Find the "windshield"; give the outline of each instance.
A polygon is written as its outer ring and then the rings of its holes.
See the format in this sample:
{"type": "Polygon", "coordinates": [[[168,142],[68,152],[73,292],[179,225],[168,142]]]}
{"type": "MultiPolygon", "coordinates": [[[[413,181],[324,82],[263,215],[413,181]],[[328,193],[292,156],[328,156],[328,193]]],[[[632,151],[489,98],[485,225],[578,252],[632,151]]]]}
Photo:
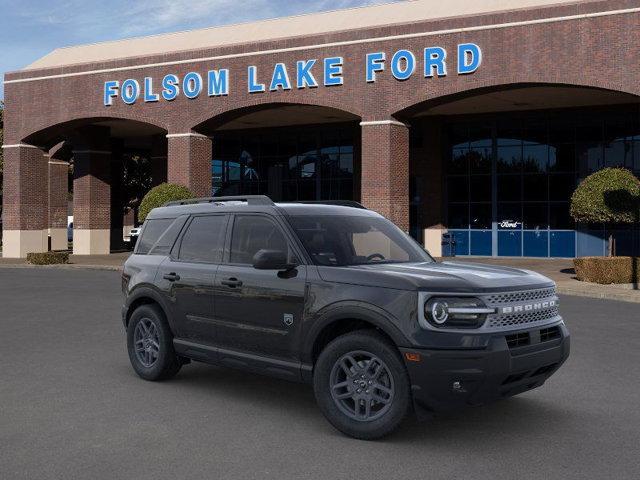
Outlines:
{"type": "Polygon", "coordinates": [[[368,216],[327,215],[323,216],[300,216],[289,216],[289,218],[295,231],[315,263],[319,265],[332,266],[342,266],[390,263],[433,262],[429,254],[391,222],[383,218],[368,216]]]}

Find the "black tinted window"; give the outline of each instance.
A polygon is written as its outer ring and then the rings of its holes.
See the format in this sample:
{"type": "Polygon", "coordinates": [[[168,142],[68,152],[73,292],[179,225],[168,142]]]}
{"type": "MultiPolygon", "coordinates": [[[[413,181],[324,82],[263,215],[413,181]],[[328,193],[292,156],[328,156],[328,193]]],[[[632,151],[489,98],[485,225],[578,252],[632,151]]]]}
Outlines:
{"type": "Polygon", "coordinates": [[[383,218],[367,216],[332,215],[334,216],[289,216],[295,231],[316,264],[330,266],[358,265],[363,264],[417,262],[432,262],[431,257],[407,235],[389,221],[383,218]]]}
{"type": "Polygon", "coordinates": [[[183,261],[194,262],[199,262],[220,263],[224,244],[225,229],[227,217],[223,215],[217,215],[213,216],[202,216],[194,217],[190,224],[189,224],[181,242],[179,254],[179,259],[183,261]]]}
{"type": "Polygon", "coordinates": [[[164,231],[149,252],[149,255],[168,255],[185,222],[188,217],[186,214],[174,220],[172,224],[164,231]]]}
{"type": "Polygon", "coordinates": [[[252,264],[254,255],[261,249],[275,250],[284,251],[288,256],[288,244],[280,228],[272,221],[265,217],[257,216],[237,216],[234,223],[232,236],[230,262],[242,264],[252,264]]]}
{"type": "Polygon", "coordinates": [[[138,254],[147,254],[151,248],[157,241],[160,237],[173,222],[173,218],[169,219],[150,219],[145,222],[141,237],[138,241],[136,252],[138,254]]]}

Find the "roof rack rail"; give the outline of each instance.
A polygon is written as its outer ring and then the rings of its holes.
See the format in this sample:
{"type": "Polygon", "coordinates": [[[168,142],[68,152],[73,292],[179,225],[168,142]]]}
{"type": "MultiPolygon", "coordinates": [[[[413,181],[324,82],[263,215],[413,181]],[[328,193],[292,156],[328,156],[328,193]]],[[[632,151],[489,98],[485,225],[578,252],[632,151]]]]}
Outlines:
{"type": "Polygon", "coordinates": [[[209,203],[220,203],[234,201],[246,202],[249,205],[274,205],[274,203],[268,196],[262,195],[248,195],[244,196],[232,196],[210,197],[194,198],[182,200],[165,202],[164,207],[171,206],[175,206],[196,204],[209,203]]]}
{"type": "Polygon", "coordinates": [[[349,200],[319,200],[315,201],[308,200],[304,200],[300,201],[295,201],[291,203],[312,204],[321,204],[328,205],[343,206],[362,209],[366,209],[367,208],[360,203],[355,201],[349,200]]]}

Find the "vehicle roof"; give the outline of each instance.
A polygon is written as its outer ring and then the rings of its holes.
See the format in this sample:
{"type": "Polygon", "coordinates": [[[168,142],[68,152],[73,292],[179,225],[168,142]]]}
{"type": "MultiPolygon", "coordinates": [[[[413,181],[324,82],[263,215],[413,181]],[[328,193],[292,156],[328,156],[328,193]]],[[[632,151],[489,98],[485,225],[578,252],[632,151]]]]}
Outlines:
{"type": "Polygon", "coordinates": [[[148,219],[159,218],[173,218],[183,215],[210,213],[268,213],[274,215],[289,215],[293,216],[300,215],[335,215],[368,216],[375,217],[380,215],[375,212],[365,209],[338,205],[301,203],[276,203],[272,205],[254,205],[243,202],[222,202],[220,203],[204,203],[164,206],[153,209],[147,217],[148,219]]]}

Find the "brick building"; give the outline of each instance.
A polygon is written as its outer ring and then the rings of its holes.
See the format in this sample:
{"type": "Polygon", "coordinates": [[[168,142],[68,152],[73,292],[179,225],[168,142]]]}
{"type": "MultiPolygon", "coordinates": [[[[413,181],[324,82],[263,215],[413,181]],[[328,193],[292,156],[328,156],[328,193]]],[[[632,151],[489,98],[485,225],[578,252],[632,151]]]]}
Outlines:
{"type": "MultiPolygon", "coordinates": [[[[569,217],[569,198],[579,179],[609,164],[640,170],[640,41],[640,6],[632,0],[577,1],[573,0],[420,0],[58,49],[25,68],[5,75],[3,257],[19,257],[48,248],[66,248],[66,163],[74,159],[74,253],[82,254],[107,253],[122,233],[122,206],[118,204],[123,154],[134,151],[146,154],[153,162],[152,183],[167,181],[187,185],[199,196],[265,193],[277,200],[314,199],[355,199],[382,213],[438,254],[442,232],[448,229],[457,239],[457,255],[567,256],[605,253],[609,227],[575,225],[569,217]]],[[[617,231],[619,252],[633,247],[633,230],[617,231]]]]}

